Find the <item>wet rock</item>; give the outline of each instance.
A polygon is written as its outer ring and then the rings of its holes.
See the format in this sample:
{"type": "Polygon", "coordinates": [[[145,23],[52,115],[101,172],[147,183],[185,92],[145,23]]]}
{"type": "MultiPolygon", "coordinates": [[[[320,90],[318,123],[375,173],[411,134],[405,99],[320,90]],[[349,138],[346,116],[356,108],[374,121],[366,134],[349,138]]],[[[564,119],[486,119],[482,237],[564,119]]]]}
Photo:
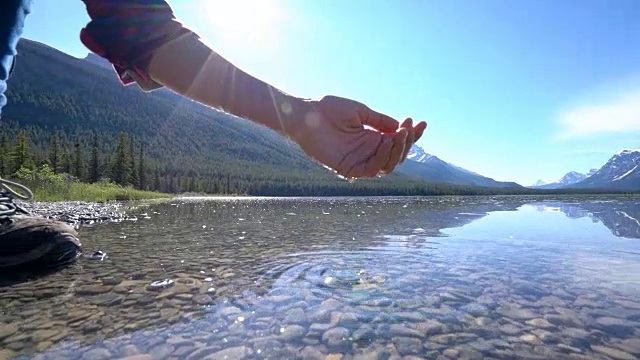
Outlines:
{"type": "Polygon", "coordinates": [[[222,350],[219,351],[205,357],[204,359],[209,360],[230,360],[243,359],[249,355],[249,349],[244,346],[240,346],[236,347],[233,347],[222,350]]]}
{"type": "Polygon", "coordinates": [[[620,319],[611,317],[600,317],[596,320],[596,324],[602,329],[613,336],[621,338],[625,338],[631,336],[634,332],[637,324],[620,319]]]}
{"type": "Polygon", "coordinates": [[[149,352],[154,359],[165,359],[169,357],[171,355],[174,350],[174,346],[170,344],[160,344],[152,348],[149,352]]]}
{"type": "Polygon", "coordinates": [[[638,360],[635,356],[621,350],[616,349],[609,347],[597,345],[591,345],[590,347],[593,351],[607,356],[614,359],[619,360],[638,360]]]}
{"type": "Polygon", "coordinates": [[[213,303],[213,299],[209,295],[205,294],[197,294],[192,297],[193,302],[199,305],[208,305],[213,303]]]}
{"type": "Polygon", "coordinates": [[[352,336],[353,340],[358,343],[368,344],[374,341],[376,337],[374,329],[371,326],[367,325],[363,325],[354,332],[352,336]]]}
{"type": "Polygon", "coordinates": [[[424,336],[439,334],[445,332],[446,326],[440,322],[432,319],[429,319],[425,321],[416,324],[416,330],[424,336]]]}
{"type": "Polygon", "coordinates": [[[324,357],[324,360],[342,360],[343,356],[344,355],[340,354],[335,353],[333,354],[329,354],[324,357]]]}
{"type": "Polygon", "coordinates": [[[418,312],[400,312],[392,314],[394,318],[400,321],[409,322],[423,322],[427,320],[425,316],[418,312]]]}
{"type": "Polygon", "coordinates": [[[350,339],[349,341],[350,332],[347,328],[337,327],[329,330],[324,333],[322,337],[322,342],[330,348],[334,349],[339,348],[345,348],[350,347],[350,339]]]}
{"type": "Polygon", "coordinates": [[[220,311],[220,315],[226,317],[234,316],[243,312],[238,308],[234,306],[228,306],[230,307],[226,307],[220,311]]]}
{"type": "Polygon", "coordinates": [[[76,294],[79,295],[95,295],[102,294],[110,292],[113,288],[114,287],[102,285],[86,285],[76,289],[76,294]]]}
{"type": "Polygon", "coordinates": [[[560,349],[560,350],[566,353],[573,353],[578,354],[582,353],[582,350],[579,348],[574,347],[564,344],[561,343],[556,346],[560,349]]]}
{"type": "Polygon", "coordinates": [[[448,333],[450,334],[445,334],[433,336],[429,339],[431,342],[443,345],[447,345],[460,344],[475,340],[478,336],[474,334],[468,333],[448,333]]]}
{"type": "Polygon", "coordinates": [[[524,334],[519,337],[520,340],[524,342],[529,343],[533,345],[537,345],[541,343],[540,339],[535,335],[533,334],[524,334]]]}
{"type": "Polygon", "coordinates": [[[343,327],[350,329],[354,329],[358,327],[360,325],[360,321],[359,321],[357,316],[353,313],[338,313],[337,316],[337,321],[336,319],[332,319],[331,323],[337,323],[338,326],[343,327]]]}
{"type": "Polygon", "coordinates": [[[368,349],[363,353],[354,355],[353,360],[387,360],[391,357],[391,353],[386,349],[376,348],[374,349],[368,349]]]}
{"type": "Polygon", "coordinates": [[[108,351],[110,350],[103,348],[95,348],[86,352],[82,355],[82,359],[85,360],[105,360],[110,359],[114,356],[108,351]]]}
{"type": "Polygon", "coordinates": [[[543,317],[555,326],[576,327],[581,327],[581,322],[573,318],[570,318],[559,315],[548,314],[543,317]]]}
{"type": "Polygon", "coordinates": [[[220,351],[221,347],[217,345],[214,345],[210,346],[198,349],[192,353],[187,356],[186,360],[199,360],[205,358],[209,355],[214,354],[219,351],[220,351]]]}
{"type": "Polygon", "coordinates": [[[455,349],[449,348],[451,349],[445,349],[447,350],[443,351],[442,355],[450,359],[456,359],[459,355],[459,351],[455,349]]]}
{"type": "Polygon", "coordinates": [[[623,340],[619,343],[615,344],[614,345],[622,350],[640,357],[640,338],[630,338],[632,339],[627,339],[623,340]]]}
{"type": "Polygon", "coordinates": [[[289,342],[293,342],[301,338],[305,335],[306,331],[307,330],[303,327],[298,325],[288,325],[281,329],[281,336],[283,340],[289,342]]]}
{"type": "Polygon", "coordinates": [[[396,337],[412,337],[421,338],[423,334],[416,330],[409,328],[402,324],[392,324],[390,327],[390,332],[391,336],[396,337]]]}
{"type": "Polygon", "coordinates": [[[507,335],[514,336],[516,336],[522,333],[522,329],[510,323],[500,326],[499,330],[503,333],[507,335]]]}
{"type": "Polygon", "coordinates": [[[324,354],[319,350],[315,347],[311,346],[306,346],[301,352],[302,360],[323,360],[324,358],[324,354]]]}
{"type": "Polygon", "coordinates": [[[135,355],[132,355],[121,358],[118,360],[152,360],[154,359],[151,355],[147,354],[139,354],[135,355]]]}
{"type": "Polygon", "coordinates": [[[19,329],[18,325],[14,323],[9,323],[11,324],[0,324],[0,340],[4,339],[17,333],[19,329]]]}
{"type": "Polygon", "coordinates": [[[528,320],[533,319],[538,317],[538,315],[532,311],[528,309],[519,308],[511,306],[505,306],[497,310],[499,314],[507,318],[515,320],[528,320]]]}
{"type": "Polygon", "coordinates": [[[284,323],[289,324],[303,324],[307,322],[307,318],[305,313],[303,309],[301,308],[294,308],[289,310],[288,310],[284,319],[284,323]]]}
{"type": "Polygon", "coordinates": [[[423,348],[421,340],[416,338],[402,337],[393,338],[393,342],[397,350],[400,354],[404,356],[409,355],[418,355],[422,352],[423,348]]]}
{"type": "Polygon", "coordinates": [[[533,319],[526,321],[526,324],[532,326],[539,328],[546,329],[552,329],[556,327],[547,320],[542,318],[535,318],[537,319],[533,319]]]}
{"type": "Polygon", "coordinates": [[[102,278],[102,284],[106,286],[113,286],[118,285],[121,281],[121,279],[111,276],[107,277],[102,278]]]}

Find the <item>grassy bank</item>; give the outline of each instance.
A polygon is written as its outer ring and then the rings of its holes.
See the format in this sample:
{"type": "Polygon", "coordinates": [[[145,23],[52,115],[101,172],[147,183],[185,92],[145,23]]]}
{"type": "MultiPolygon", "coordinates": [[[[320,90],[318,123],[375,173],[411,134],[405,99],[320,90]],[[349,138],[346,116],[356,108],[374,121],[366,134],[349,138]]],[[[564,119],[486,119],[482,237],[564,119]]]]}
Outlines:
{"type": "Polygon", "coordinates": [[[23,169],[7,179],[14,181],[30,188],[34,194],[34,200],[39,201],[78,201],[101,202],[116,200],[139,200],[169,198],[174,196],[170,194],[139,190],[132,187],[124,187],[110,182],[88,183],[83,183],[71,178],[67,178],[63,175],[52,173],[48,167],[45,166],[37,170],[29,170],[23,169]]]}
{"type": "Polygon", "coordinates": [[[69,183],[62,186],[53,186],[45,184],[33,186],[31,189],[34,193],[36,201],[59,201],[72,200],[96,202],[104,202],[114,200],[136,200],[166,198],[174,196],[170,194],[138,190],[131,187],[123,187],[113,184],[99,183],[95,184],[79,183],[69,183]]]}

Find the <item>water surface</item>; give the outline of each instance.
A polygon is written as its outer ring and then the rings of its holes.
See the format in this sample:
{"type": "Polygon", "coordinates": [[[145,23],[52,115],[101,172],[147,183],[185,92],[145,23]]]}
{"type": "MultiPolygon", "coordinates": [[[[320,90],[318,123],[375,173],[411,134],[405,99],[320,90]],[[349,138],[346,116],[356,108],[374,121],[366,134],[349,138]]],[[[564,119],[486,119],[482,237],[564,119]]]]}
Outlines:
{"type": "Polygon", "coordinates": [[[140,355],[139,359],[261,358],[280,359],[398,359],[405,358],[492,359],[635,359],[640,353],[640,200],[620,197],[543,198],[539,197],[437,197],[433,198],[310,198],[288,199],[257,198],[187,199],[138,209],[135,220],[80,228],[84,251],[102,250],[109,256],[101,261],[84,258],[72,267],[52,275],[0,287],[0,358],[19,356],[27,358],[104,359],[140,355]],[[161,280],[167,286],[151,286],[161,280]]]}

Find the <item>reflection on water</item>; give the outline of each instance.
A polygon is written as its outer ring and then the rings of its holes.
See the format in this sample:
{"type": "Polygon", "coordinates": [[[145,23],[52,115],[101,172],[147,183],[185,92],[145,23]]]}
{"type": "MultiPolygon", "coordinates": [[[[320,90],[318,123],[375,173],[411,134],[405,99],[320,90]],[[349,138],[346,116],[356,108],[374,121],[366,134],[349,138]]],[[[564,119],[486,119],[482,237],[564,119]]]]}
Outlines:
{"type": "Polygon", "coordinates": [[[29,357],[103,359],[139,355],[139,359],[261,358],[284,359],[396,359],[403,358],[478,359],[485,358],[570,359],[634,359],[640,355],[640,262],[640,202],[632,198],[441,198],[281,199],[193,199],[142,208],[137,221],[84,227],[81,232],[85,249],[106,251],[108,257],[101,261],[83,259],[73,267],[53,275],[0,288],[0,359],[22,354],[29,357]],[[167,280],[157,287],[153,282],[167,280]]]}

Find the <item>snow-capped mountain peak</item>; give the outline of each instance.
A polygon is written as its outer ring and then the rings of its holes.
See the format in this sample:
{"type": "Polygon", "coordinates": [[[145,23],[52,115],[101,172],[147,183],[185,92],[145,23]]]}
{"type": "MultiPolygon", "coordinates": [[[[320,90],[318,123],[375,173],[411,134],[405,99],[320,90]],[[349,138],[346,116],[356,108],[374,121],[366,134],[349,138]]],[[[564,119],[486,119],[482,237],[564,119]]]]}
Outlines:
{"type": "Polygon", "coordinates": [[[571,171],[563,176],[558,182],[560,184],[564,185],[568,185],[576,183],[583,180],[587,177],[587,175],[573,171],[571,171]]]}
{"type": "Polygon", "coordinates": [[[407,156],[407,159],[422,163],[434,156],[425,152],[422,148],[417,145],[414,144],[409,152],[407,156]]]}
{"type": "Polygon", "coordinates": [[[621,156],[630,155],[636,153],[640,153],[640,149],[623,149],[616,153],[616,156],[621,156]]]}

